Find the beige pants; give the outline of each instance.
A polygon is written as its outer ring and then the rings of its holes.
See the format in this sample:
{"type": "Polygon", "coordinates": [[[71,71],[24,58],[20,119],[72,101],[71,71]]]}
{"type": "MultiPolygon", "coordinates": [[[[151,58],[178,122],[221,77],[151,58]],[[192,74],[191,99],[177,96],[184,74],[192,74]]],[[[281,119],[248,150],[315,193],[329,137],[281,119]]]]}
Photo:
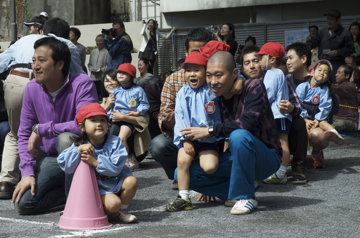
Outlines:
{"type": "MultiPolygon", "coordinates": [[[[4,93],[5,105],[7,110],[9,121],[10,131],[6,137],[4,144],[4,148],[2,158],[2,166],[0,176],[0,182],[10,182],[14,184],[17,184],[20,178],[20,174],[19,167],[20,160],[18,151],[17,134],[19,128],[20,122],[20,116],[23,98],[24,93],[26,85],[31,79],[31,74],[29,73],[29,78],[24,77],[10,74],[6,79],[4,85],[4,93]]],[[[24,72],[30,72],[22,69],[15,69],[18,71],[24,72]]]]}

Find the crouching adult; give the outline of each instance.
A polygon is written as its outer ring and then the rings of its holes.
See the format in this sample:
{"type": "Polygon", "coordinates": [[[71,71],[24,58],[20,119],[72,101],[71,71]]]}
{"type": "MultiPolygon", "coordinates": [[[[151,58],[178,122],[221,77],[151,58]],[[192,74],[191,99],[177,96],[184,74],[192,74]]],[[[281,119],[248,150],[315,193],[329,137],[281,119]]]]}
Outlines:
{"type": "MultiPolygon", "coordinates": [[[[279,168],[282,155],[282,151],[273,115],[269,103],[264,85],[261,80],[255,78],[244,81],[242,94],[238,95],[231,93],[231,88],[238,74],[233,57],[229,52],[209,49],[205,46],[201,53],[211,55],[208,62],[206,72],[207,82],[215,96],[219,97],[219,104],[222,116],[222,123],[207,127],[189,127],[182,130],[184,136],[193,140],[203,139],[212,136],[229,138],[228,143],[228,149],[224,152],[219,154],[219,166],[216,172],[212,174],[206,174],[199,164],[199,160],[194,160],[191,165],[189,170],[190,174],[190,189],[197,191],[203,194],[220,197],[222,200],[233,199],[237,199],[231,210],[231,214],[247,214],[257,208],[257,202],[255,196],[255,188],[254,184],[255,180],[264,180],[279,168]]],[[[174,177],[177,178],[177,170],[174,177]]]]}
{"type": "Polygon", "coordinates": [[[18,144],[20,159],[20,169],[22,177],[13,194],[12,201],[15,205],[16,211],[21,214],[32,214],[46,211],[57,206],[65,204],[66,199],[65,192],[65,175],[57,163],[57,155],[72,144],[71,136],[80,135],[80,130],[74,120],[77,112],[82,106],[90,103],[97,102],[97,93],[92,81],[87,75],[81,74],[69,73],[70,57],[70,52],[66,44],[52,37],[47,37],[37,40],[34,45],[35,49],[32,68],[35,75],[35,80],[31,81],[26,85],[21,113],[18,144]]]}

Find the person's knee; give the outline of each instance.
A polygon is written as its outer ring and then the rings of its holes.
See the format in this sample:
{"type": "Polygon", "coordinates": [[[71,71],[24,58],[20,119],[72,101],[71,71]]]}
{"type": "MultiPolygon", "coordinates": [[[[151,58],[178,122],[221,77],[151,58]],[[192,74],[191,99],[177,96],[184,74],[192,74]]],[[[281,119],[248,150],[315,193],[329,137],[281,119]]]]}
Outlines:
{"type": "Polygon", "coordinates": [[[322,149],[326,147],[328,147],[327,146],[329,142],[325,139],[323,135],[323,131],[321,130],[313,130],[310,132],[309,139],[310,145],[318,149],[322,149]]]}
{"type": "Polygon", "coordinates": [[[121,204],[120,200],[117,200],[113,199],[109,201],[108,200],[106,205],[105,205],[107,212],[114,213],[118,212],[120,210],[121,204]]]}
{"type": "Polygon", "coordinates": [[[138,182],[136,178],[133,176],[129,176],[125,178],[123,182],[123,186],[125,190],[135,190],[133,189],[137,190],[138,186],[138,182]]]}
{"type": "Polygon", "coordinates": [[[230,135],[229,141],[229,145],[239,145],[247,142],[252,139],[251,138],[252,134],[248,131],[244,129],[240,129],[233,131],[230,135]]]}
{"type": "Polygon", "coordinates": [[[169,142],[167,141],[171,140],[167,138],[162,134],[159,135],[151,140],[150,147],[150,151],[153,157],[157,157],[157,156],[162,154],[165,149],[166,151],[166,147],[169,142]]]}
{"type": "Polygon", "coordinates": [[[15,202],[14,205],[16,213],[17,212],[21,215],[28,215],[36,213],[36,204],[32,203],[30,200],[26,199],[26,194],[24,194],[22,198],[21,198],[19,202],[15,202]]]}
{"type": "Polygon", "coordinates": [[[204,167],[203,169],[206,174],[212,174],[216,172],[218,167],[218,164],[208,164],[202,167],[204,167]]]}
{"type": "Polygon", "coordinates": [[[70,147],[74,141],[74,138],[78,136],[73,133],[67,132],[62,132],[57,138],[57,149],[59,154],[64,150],[70,147]]]}

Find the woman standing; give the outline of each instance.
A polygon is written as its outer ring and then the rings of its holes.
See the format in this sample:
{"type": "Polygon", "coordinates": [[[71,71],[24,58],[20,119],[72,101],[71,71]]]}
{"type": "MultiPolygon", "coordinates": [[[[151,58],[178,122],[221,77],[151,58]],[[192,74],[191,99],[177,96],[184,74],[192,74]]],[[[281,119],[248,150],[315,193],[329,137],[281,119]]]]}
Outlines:
{"type": "Polygon", "coordinates": [[[78,43],[78,39],[80,38],[81,34],[80,30],[78,28],[72,27],[71,26],[69,36],[69,40],[76,46],[80,55],[81,66],[82,68],[85,72],[87,75],[87,70],[85,66],[86,56],[86,50],[84,46],[82,44],[78,43]]]}
{"type": "Polygon", "coordinates": [[[147,83],[150,79],[154,77],[154,76],[152,73],[152,69],[148,60],[144,58],[141,58],[138,62],[138,69],[141,75],[141,76],[135,79],[134,78],[134,83],[139,86],[141,86],[145,91],[145,87],[147,83]]]}
{"type": "Polygon", "coordinates": [[[355,53],[352,55],[354,55],[356,59],[356,63],[359,64],[360,62],[360,23],[358,22],[354,22],[350,25],[349,30],[352,36],[354,43],[355,49],[355,53]]]}
{"type": "Polygon", "coordinates": [[[235,32],[234,25],[231,23],[226,23],[219,27],[218,26],[218,30],[215,34],[218,40],[230,46],[230,52],[233,56],[236,53],[238,44],[235,40],[235,32]]]}
{"type": "Polygon", "coordinates": [[[139,59],[143,59],[143,58],[147,59],[150,63],[152,68],[154,69],[153,71],[155,76],[158,76],[157,67],[154,65],[157,64],[157,59],[158,49],[159,37],[166,39],[167,39],[171,36],[173,32],[177,30],[177,26],[173,27],[171,31],[167,35],[160,33],[157,29],[158,25],[156,20],[151,19],[149,20],[143,20],[144,25],[140,33],[143,37],[143,40],[140,49],[139,55],[139,59]]]}

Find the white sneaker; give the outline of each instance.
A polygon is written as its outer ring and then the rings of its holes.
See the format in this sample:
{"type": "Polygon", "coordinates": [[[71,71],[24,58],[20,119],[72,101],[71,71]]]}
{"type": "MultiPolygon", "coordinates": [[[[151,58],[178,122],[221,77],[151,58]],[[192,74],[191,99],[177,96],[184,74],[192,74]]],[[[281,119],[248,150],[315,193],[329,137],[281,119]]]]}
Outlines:
{"type": "Polygon", "coordinates": [[[119,210],[116,214],[115,212],[113,219],[117,221],[120,221],[125,223],[129,223],[136,222],[137,220],[136,216],[133,215],[127,212],[127,210],[119,210]]]}
{"type": "Polygon", "coordinates": [[[130,167],[131,171],[132,171],[139,168],[139,164],[134,155],[133,154],[129,154],[128,156],[128,160],[130,167]]]}
{"type": "MultiPolygon", "coordinates": [[[[239,202],[239,199],[228,199],[226,200],[224,205],[228,207],[233,207],[238,200],[239,202]]],[[[260,187],[257,181],[254,181],[254,182],[255,191],[256,193],[259,188],[260,187]]]]}
{"type": "Polygon", "coordinates": [[[231,210],[230,213],[234,215],[241,215],[248,214],[257,208],[258,202],[254,199],[240,199],[240,200],[236,202],[236,203],[231,210]]]}

